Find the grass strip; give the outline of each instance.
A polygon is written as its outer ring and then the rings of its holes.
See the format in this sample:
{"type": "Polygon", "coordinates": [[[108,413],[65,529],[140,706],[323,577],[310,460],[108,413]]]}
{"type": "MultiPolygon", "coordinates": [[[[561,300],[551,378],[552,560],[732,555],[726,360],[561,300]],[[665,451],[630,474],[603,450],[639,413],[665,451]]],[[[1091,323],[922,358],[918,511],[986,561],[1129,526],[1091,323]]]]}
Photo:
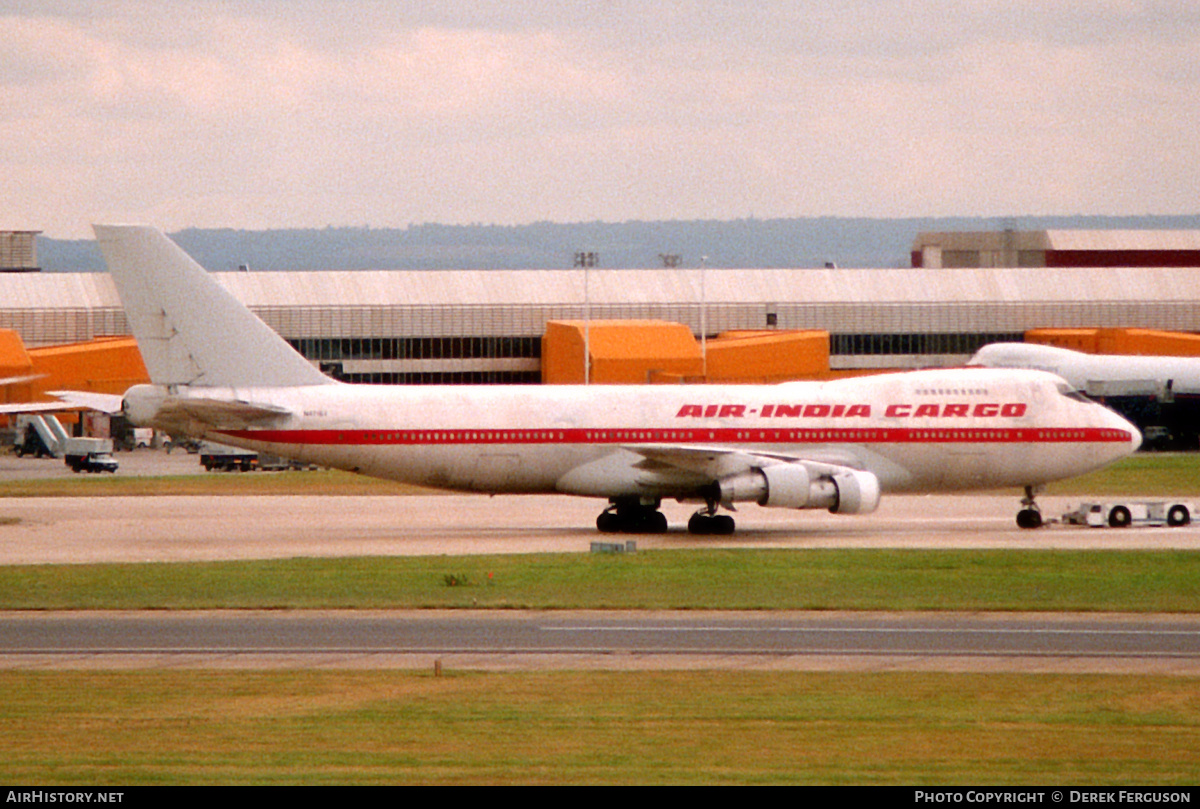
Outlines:
{"type": "Polygon", "coordinates": [[[1126,496],[1135,495],[1143,497],[1200,497],[1200,453],[1153,453],[1147,452],[1134,455],[1103,469],[1075,478],[1054,482],[1046,487],[1044,494],[1055,496],[1126,496]]]}
{"type": "Polygon", "coordinates": [[[1200,612],[1200,553],[1187,551],[867,550],[812,549],[798,550],[697,549],[626,554],[556,554],[430,557],[381,557],[186,563],[0,566],[0,609],[260,609],[371,608],[676,609],[793,610],[954,610],[1200,612]]]}
{"type": "Polygon", "coordinates": [[[208,473],[191,475],[136,476],[109,475],[30,479],[0,481],[0,498],[15,497],[116,497],[165,495],[186,496],[249,496],[316,495],[347,496],[380,495],[436,494],[434,490],[371,478],[337,470],[236,473],[208,473]]]}
{"type": "Polygon", "coordinates": [[[0,672],[0,781],[13,784],[127,785],[158,784],[773,784],[1182,786],[1200,783],[1200,692],[1193,677],[984,674],[737,672],[572,672],[514,673],[375,671],[228,672],[159,670],[150,672],[0,672]]]}

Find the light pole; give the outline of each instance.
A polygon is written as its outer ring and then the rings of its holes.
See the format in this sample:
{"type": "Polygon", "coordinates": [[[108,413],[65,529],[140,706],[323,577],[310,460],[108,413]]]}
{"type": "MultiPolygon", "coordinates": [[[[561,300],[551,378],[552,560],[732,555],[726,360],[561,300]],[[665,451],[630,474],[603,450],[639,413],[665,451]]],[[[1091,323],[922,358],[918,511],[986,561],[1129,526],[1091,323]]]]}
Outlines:
{"type": "Polygon", "coordinates": [[[701,333],[702,359],[702,372],[705,384],[708,382],[707,375],[707,357],[706,338],[707,334],[706,301],[706,267],[708,255],[701,255],[701,273],[700,277],[701,295],[700,329],[701,333]]]}

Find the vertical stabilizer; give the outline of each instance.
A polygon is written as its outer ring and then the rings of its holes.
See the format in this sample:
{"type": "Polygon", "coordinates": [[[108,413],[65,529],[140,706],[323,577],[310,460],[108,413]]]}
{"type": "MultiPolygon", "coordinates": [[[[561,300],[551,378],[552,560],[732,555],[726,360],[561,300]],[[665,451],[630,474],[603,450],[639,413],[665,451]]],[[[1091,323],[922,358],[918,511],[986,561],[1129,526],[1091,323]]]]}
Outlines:
{"type": "Polygon", "coordinates": [[[145,226],[94,225],[95,233],[151,378],[155,384],[224,387],[286,387],[333,383],[249,310],[158,229],[145,226]]]}

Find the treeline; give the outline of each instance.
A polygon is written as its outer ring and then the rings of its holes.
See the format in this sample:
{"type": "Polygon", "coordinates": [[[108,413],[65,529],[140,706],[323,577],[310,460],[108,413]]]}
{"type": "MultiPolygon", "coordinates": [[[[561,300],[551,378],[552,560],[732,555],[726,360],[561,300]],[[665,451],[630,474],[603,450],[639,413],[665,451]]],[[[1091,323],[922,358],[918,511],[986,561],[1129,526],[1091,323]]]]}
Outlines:
{"type": "MultiPolygon", "coordinates": [[[[545,222],[516,226],[416,224],[401,228],[344,227],[263,230],[187,229],[171,235],[179,245],[210,271],[228,271],[244,265],[255,271],[435,269],[548,269],[572,267],[577,252],[595,253],[601,268],[648,268],[665,266],[665,256],[676,256],[680,267],[759,268],[842,266],[867,268],[908,266],[912,240],[921,231],[1076,229],[1200,229],[1199,216],[1158,216],[962,217],[883,219],[849,218],[745,219],[722,221],[595,222],[562,224],[545,222]]],[[[47,271],[102,271],[104,264],[93,241],[38,239],[39,264],[47,271]]]]}

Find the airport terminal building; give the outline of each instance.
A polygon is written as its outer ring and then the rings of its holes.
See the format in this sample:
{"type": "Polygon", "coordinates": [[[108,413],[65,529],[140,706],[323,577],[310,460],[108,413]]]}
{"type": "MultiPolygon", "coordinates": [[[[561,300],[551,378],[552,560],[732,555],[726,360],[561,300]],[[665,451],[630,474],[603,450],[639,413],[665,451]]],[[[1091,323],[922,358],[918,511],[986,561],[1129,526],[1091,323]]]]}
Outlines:
{"type": "MultiPolygon", "coordinates": [[[[685,323],[697,337],[735,330],[828,330],[830,369],[847,371],[958,365],[986,342],[1021,340],[1027,330],[1050,328],[1140,328],[1200,333],[1200,233],[1123,232],[1015,234],[920,234],[913,246],[913,267],[888,269],[643,269],[361,271],[215,273],[220,282],[305,355],[332,375],[351,382],[413,384],[454,383],[535,383],[541,380],[541,343],[548,321],[654,319],[685,323]]],[[[30,347],[129,334],[120,302],[106,273],[0,273],[0,328],[16,330],[30,347]]]]}

